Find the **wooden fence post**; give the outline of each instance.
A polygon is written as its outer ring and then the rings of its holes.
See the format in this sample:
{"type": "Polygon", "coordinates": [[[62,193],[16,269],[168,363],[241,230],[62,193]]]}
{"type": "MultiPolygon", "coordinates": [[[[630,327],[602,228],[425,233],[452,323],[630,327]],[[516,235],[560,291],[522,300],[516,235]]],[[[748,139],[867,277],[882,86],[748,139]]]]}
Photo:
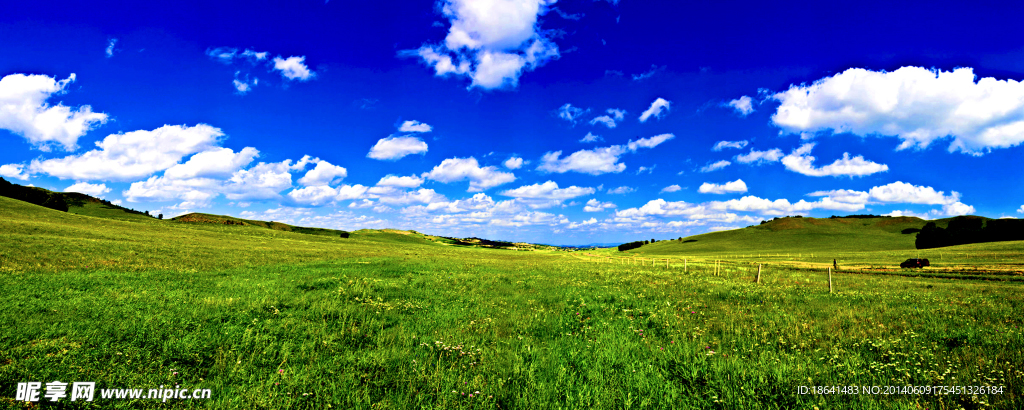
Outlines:
{"type": "Polygon", "coordinates": [[[757,272],[756,283],[761,283],[761,264],[758,264],[757,272]]]}
{"type": "Polygon", "coordinates": [[[828,280],[829,292],[832,293],[833,293],[832,277],[832,269],[830,266],[828,269],[828,280]]]}

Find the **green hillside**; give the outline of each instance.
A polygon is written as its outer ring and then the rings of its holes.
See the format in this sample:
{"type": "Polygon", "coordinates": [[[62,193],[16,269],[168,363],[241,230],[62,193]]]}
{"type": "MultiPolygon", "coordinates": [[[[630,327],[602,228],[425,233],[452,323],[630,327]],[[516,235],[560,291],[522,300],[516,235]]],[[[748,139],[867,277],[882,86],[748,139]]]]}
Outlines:
{"type": "MultiPolygon", "coordinates": [[[[812,218],[789,217],[772,220],[763,224],[740,229],[702,234],[675,240],[662,241],[647,245],[629,252],[664,255],[675,254],[755,253],[774,253],[851,252],[897,250],[914,250],[916,234],[928,221],[913,217],[845,218],[812,218]]],[[[937,224],[943,224],[941,219],[937,224]]]]}
{"type": "Polygon", "coordinates": [[[213,224],[231,226],[256,226],[274,230],[316,235],[348,237],[350,233],[346,231],[320,228],[312,228],[295,226],[273,221],[268,222],[264,221],[243,219],[228,216],[199,213],[191,213],[172,218],[171,221],[185,223],[213,224]]]}

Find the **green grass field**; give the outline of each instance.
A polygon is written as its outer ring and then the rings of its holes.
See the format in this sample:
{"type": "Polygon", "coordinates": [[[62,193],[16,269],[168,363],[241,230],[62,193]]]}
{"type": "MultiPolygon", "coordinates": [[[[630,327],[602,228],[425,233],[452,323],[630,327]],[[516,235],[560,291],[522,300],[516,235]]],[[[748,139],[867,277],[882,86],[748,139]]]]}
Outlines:
{"type": "Polygon", "coordinates": [[[62,408],[172,408],[319,409],[496,408],[895,409],[1024,408],[1024,326],[1021,282],[975,280],[967,265],[1007,268],[993,276],[1012,277],[1007,265],[1021,262],[1019,241],[927,250],[950,256],[934,268],[956,278],[910,277],[838,271],[833,276],[834,293],[829,293],[822,263],[843,252],[864,265],[899,262],[914,246],[883,247],[885,239],[901,232],[874,233],[864,251],[853,245],[823,250],[820,238],[801,242],[795,234],[785,246],[753,252],[738,245],[725,250],[672,248],[712,241],[699,235],[696,242],[665,241],[624,253],[654,264],[628,264],[618,251],[517,251],[443,245],[424,235],[408,232],[356,231],[348,238],[273,230],[262,227],[103,218],[63,213],[0,197],[0,406],[15,408],[52,407],[13,401],[17,381],[96,381],[99,388],[156,388],[162,385],[212,389],[210,400],[116,400],[64,403],[62,408]],[[999,394],[897,395],[800,395],[801,386],[998,386],[999,394]],[[761,284],[753,283],[758,262],[763,265],[761,284]],[[726,260],[716,275],[712,259],[726,260]]]}

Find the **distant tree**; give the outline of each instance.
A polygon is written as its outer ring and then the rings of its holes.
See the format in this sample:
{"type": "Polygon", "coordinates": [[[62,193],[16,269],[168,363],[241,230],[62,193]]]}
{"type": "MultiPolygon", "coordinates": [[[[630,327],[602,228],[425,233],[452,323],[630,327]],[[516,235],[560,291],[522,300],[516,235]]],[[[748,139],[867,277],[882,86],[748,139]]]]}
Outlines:
{"type": "Polygon", "coordinates": [[[158,215],[158,219],[162,220],[163,219],[163,215],[162,213],[158,215]]]}

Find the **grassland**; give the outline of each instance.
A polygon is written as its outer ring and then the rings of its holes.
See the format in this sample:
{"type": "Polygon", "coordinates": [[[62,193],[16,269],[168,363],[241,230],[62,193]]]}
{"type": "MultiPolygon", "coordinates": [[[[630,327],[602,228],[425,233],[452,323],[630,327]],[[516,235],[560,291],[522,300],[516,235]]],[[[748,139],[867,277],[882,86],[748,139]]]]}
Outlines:
{"type": "MultiPolygon", "coordinates": [[[[0,198],[0,389],[0,406],[34,408],[11,400],[18,381],[95,381],[102,387],[154,388],[163,384],[213,389],[211,400],[66,402],[65,408],[233,408],[259,409],[390,408],[691,408],[734,409],[847,408],[872,409],[1023,408],[1024,301],[1020,283],[834,273],[835,293],[829,294],[823,270],[767,261],[760,284],[753,283],[758,257],[740,258],[743,249],[705,253],[681,267],[682,252],[663,252],[655,265],[627,264],[602,252],[517,251],[446,246],[411,232],[358,231],[346,238],[272,230],[254,226],[115,220],[63,213],[0,198]],[[800,385],[1004,385],[1003,393],[988,395],[799,395],[800,385]],[[709,260],[732,255],[717,274],[709,260]]],[[[1014,260],[1019,242],[984,249],[1014,260]]]]}

